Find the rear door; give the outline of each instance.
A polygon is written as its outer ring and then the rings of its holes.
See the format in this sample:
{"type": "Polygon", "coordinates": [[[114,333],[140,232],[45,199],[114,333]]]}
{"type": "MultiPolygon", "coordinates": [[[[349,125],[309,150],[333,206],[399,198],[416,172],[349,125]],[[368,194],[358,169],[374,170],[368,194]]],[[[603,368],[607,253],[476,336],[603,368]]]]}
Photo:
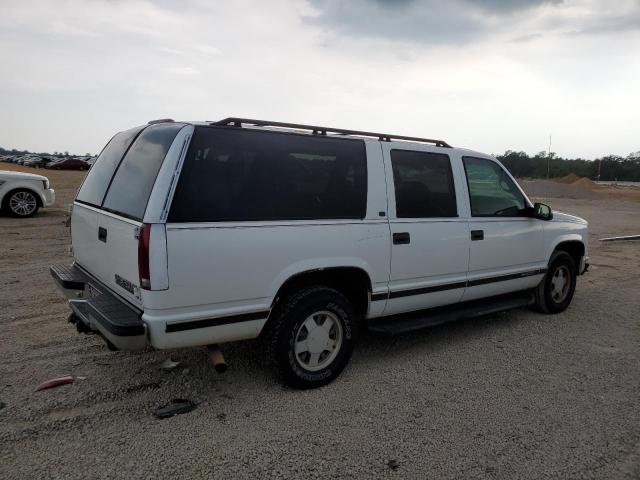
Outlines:
{"type": "Polygon", "coordinates": [[[184,124],[166,123],[130,130],[116,135],[105,148],[89,173],[77,196],[72,217],[72,237],[76,262],[91,274],[125,299],[137,305],[141,305],[138,266],[138,230],[141,226],[149,198],[162,163],[177,133],[184,124]]]}
{"type": "Polygon", "coordinates": [[[392,240],[389,300],[384,315],[398,313],[456,303],[461,300],[465,287],[469,255],[469,245],[467,220],[459,216],[458,207],[464,204],[458,192],[464,192],[460,183],[460,175],[455,175],[451,157],[446,149],[395,142],[382,143],[389,196],[389,218],[392,240]]]}

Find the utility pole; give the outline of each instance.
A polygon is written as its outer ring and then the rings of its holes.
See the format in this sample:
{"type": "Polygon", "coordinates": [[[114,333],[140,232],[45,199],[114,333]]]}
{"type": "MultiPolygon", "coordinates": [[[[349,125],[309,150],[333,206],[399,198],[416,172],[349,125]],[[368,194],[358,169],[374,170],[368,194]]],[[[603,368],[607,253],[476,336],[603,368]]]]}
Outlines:
{"type": "Polygon", "coordinates": [[[551,141],[552,137],[550,133],[549,138],[548,154],[547,159],[547,179],[549,179],[550,175],[550,162],[551,156],[550,158],[551,148],[551,141]]]}

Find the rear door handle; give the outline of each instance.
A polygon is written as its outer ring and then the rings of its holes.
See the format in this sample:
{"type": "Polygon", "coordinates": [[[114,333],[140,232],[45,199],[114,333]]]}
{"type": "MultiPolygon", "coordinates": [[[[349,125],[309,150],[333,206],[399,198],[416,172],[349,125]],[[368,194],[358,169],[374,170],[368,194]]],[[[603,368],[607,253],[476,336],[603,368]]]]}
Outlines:
{"type": "Polygon", "coordinates": [[[471,233],[471,240],[473,241],[484,240],[484,231],[482,230],[472,230],[471,233]]]}
{"type": "Polygon", "coordinates": [[[107,232],[106,228],[102,227],[99,227],[98,232],[98,240],[106,243],[107,239],[107,232]]]}
{"type": "Polygon", "coordinates": [[[398,233],[394,233],[393,236],[393,244],[399,245],[400,244],[409,244],[410,242],[410,234],[407,232],[402,232],[398,233]]]}

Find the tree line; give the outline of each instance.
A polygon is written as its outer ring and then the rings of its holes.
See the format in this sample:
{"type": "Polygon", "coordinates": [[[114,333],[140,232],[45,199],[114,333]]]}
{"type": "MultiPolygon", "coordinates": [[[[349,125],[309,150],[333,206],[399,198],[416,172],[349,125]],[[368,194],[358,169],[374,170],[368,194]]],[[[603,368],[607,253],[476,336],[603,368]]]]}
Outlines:
{"type": "MultiPolygon", "coordinates": [[[[62,156],[66,157],[73,156],[82,156],[84,155],[70,155],[68,151],[62,152],[57,152],[52,153],[44,152],[32,152],[28,150],[7,149],[0,146],[0,155],[6,155],[10,156],[21,155],[34,154],[47,157],[53,157],[62,156]]],[[[90,153],[85,153],[84,156],[94,156],[90,153]]]]}
{"type": "Polygon", "coordinates": [[[593,180],[612,181],[640,181],[640,152],[636,152],[625,157],[610,155],[593,160],[579,159],[568,159],[557,156],[553,153],[541,152],[534,156],[529,156],[526,152],[507,150],[505,154],[495,156],[515,177],[524,178],[546,178],[548,173],[549,178],[562,177],[572,173],[578,176],[589,178],[593,180]]]}

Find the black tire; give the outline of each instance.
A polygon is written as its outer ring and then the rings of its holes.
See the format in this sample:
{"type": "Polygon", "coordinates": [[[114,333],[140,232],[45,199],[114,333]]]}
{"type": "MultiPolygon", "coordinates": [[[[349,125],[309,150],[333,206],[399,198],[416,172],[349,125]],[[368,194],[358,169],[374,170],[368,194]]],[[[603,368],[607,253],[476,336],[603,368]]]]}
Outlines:
{"type": "Polygon", "coordinates": [[[536,289],[535,294],[535,309],[543,313],[550,314],[554,314],[562,312],[568,307],[572,300],[576,288],[577,272],[577,268],[573,257],[564,251],[555,251],[551,256],[547,272],[540,284],[536,289]],[[558,280],[560,274],[567,277],[566,292],[564,288],[560,289],[556,288],[558,280]]]}
{"type": "MultiPolygon", "coordinates": [[[[321,286],[313,286],[303,288],[282,301],[276,308],[267,335],[268,353],[285,383],[295,388],[306,389],[319,387],[330,382],[340,374],[350,359],[355,339],[355,318],[353,309],[346,297],[336,290],[321,286]],[[334,325],[331,330],[336,339],[340,333],[340,339],[333,351],[326,350],[320,353],[303,352],[296,354],[294,344],[307,332],[303,342],[312,339],[304,324],[311,318],[316,322],[325,323],[330,320],[334,325]],[[311,371],[304,367],[305,357],[309,353],[306,361],[312,364],[310,355],[319,355],[318,363],[314,368],[320,369],[311,371]],[[330,361],[325,366],[321,364],[330,361]]],[[[327,333],[327,339],[332,341],[331,334],[327,333]]]]}
{"type": "Polygon", "coordinates": [[[2,210],[13,217],[20,218],[26,218],[34,216],[38,211],[40,206],[40,202],[37,194],[30,190],[26,189],[17,189],[8,193],[3,199],[2,210]],[[17,200],[18,195],[24,197],[30,202],[35,202],[35,206],[32,206],[33,210],[30,209],[26,211],[15,208],[11,199],[17,200]]]}

